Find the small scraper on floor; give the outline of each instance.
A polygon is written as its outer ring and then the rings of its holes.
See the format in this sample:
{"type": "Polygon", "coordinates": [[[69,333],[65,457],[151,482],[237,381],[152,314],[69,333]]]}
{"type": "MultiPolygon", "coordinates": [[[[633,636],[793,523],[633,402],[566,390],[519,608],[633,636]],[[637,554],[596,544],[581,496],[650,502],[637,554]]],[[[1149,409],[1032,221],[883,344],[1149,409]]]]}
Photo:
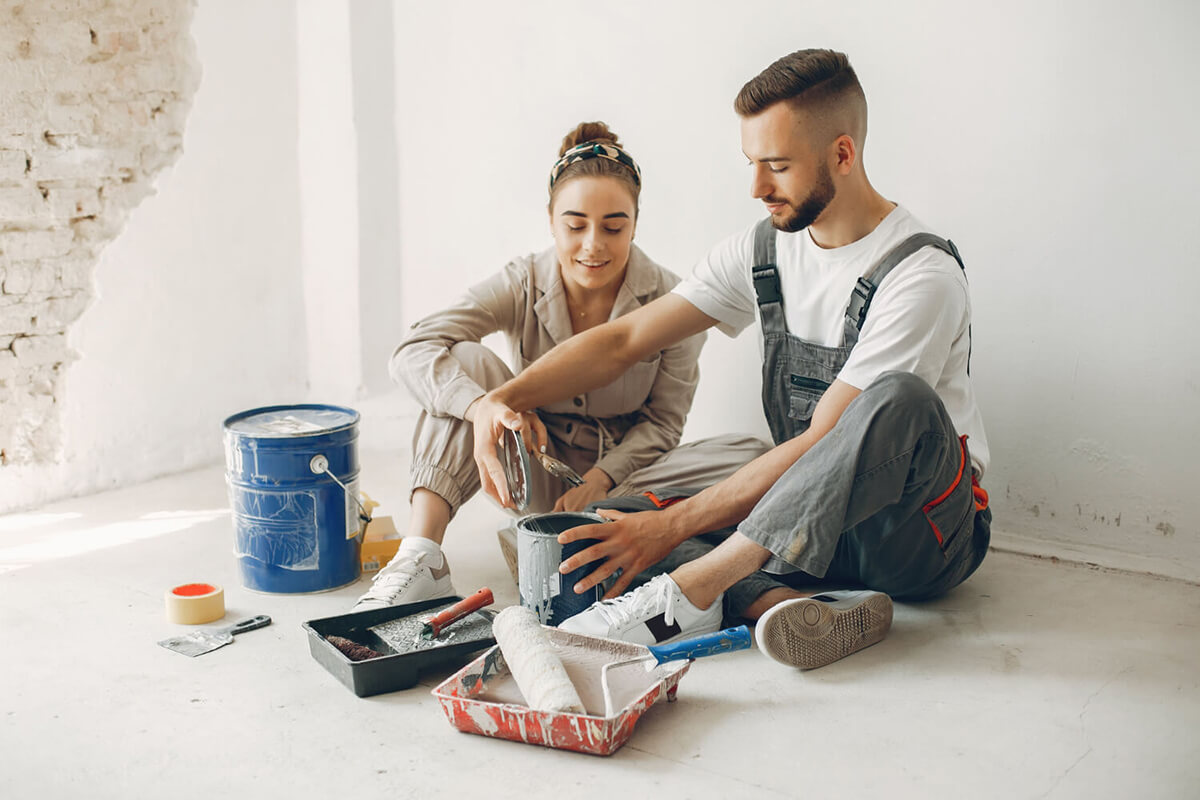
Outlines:
{"type": "Polygon", "coordinates": [[[265,614],[238,621],[233,625],[222,628],[197,630],[184,635],[172,637],[158,642],[160,646],[192,657],[199,656],[233,642],[234,635],[267,626],[271,623],[271,618],[265,614]]]}

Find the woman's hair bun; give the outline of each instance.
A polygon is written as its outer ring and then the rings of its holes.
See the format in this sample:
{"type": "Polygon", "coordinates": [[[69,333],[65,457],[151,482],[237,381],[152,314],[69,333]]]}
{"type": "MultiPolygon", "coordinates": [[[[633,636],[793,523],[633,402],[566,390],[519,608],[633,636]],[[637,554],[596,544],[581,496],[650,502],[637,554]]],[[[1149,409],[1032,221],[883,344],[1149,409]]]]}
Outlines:
{"type": "Polygon", "coordinates": [[[586,142],[607,142],[620,148],[620,143],[616,134],[610,130],[605,122],[595,121],[593,122],[583,122],[578,125],[564,137],[559,153],[560,157],[573,147],[586,142]]]}

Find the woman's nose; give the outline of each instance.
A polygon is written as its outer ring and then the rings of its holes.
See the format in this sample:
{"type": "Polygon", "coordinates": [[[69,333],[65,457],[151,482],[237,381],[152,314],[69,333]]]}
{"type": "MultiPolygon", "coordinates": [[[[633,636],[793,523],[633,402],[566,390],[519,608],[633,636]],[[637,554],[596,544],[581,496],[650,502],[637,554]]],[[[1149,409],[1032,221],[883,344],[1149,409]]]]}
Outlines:
{"type": "Polygon", "coordinates": [[[601,244],[600,238],[596,229],[592,228],[585,233],[582,245],[584,250],[588,252],[595,252],[600,248],[601,244]]]}

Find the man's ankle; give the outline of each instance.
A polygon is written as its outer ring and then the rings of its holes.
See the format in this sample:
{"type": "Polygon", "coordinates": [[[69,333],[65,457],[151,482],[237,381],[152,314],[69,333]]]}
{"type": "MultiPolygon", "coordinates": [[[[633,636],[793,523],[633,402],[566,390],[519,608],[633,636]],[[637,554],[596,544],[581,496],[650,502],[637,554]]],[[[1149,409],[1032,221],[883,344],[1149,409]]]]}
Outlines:
{"type": "Polygon", "coordinates": [[[756,620],[772,607],[787,600],[811,596],[811,593],[806,593],[787,587],[780,586],[769,590],[763,593],[742,612],[742,616],[750,620],[756,620]]]}
{"type": "Polygon", "coordinates": [[[671,579],[675,581],[681,592],[688,601],[699,610],[708,610],[721,595],[722,591],[712,592],[712,584],[690,578],[686,569],[682,567],[669,574],[671,579]]]}

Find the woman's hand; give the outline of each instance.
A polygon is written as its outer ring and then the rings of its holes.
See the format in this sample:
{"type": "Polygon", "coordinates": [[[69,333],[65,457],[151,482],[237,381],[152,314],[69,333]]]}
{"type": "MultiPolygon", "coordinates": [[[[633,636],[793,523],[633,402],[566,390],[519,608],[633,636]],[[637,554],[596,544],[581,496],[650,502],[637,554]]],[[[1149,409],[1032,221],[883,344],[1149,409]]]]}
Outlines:
{"type": "Polygon", "coordinates": [[[474,401],[467,409],[466,418],[473,424],[474,442],[474,457],[479,473],[482,489],[505,508],[515,508],[505,477],[504,469],[497,452],[497,447],[510,429],[520,431],[527,450],[540,449],[548,443],[548,435],[544,425],[534,412],[517,412],[506,405],[494,399],[488,394],[474,401]]]}
{"type": "Polygon", "coordinates": [[[613,485],[612,479],[603,471],[597,468],[593,468],[583,475],[584,483],[580,486],[571,488],[557,499],[553,511],[580,511],[591,503],[604,498],[613,485]]]}

